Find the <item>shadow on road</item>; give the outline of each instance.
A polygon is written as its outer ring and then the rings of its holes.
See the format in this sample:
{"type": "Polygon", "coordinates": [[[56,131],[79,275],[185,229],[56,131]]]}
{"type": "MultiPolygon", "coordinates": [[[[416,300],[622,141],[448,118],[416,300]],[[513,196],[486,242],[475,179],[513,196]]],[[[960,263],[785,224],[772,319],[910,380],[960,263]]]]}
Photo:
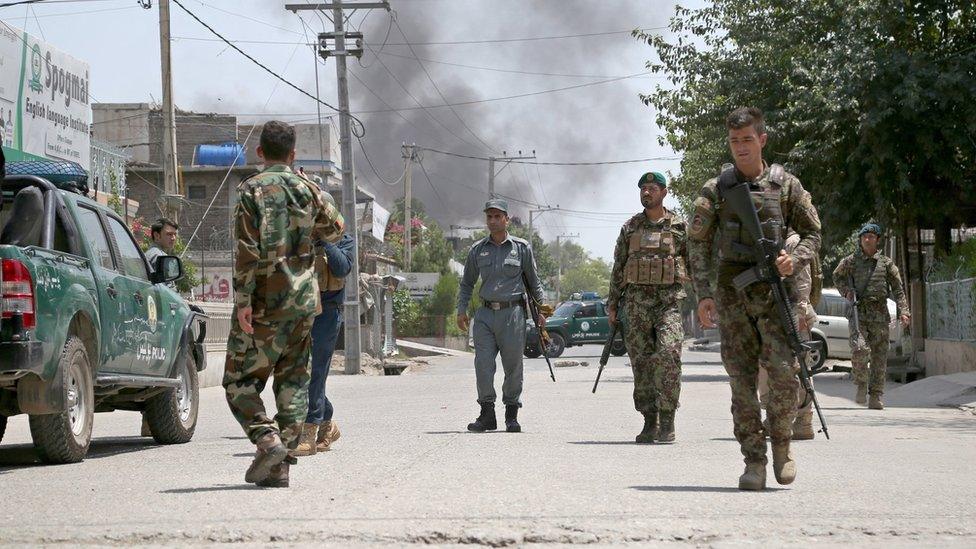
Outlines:
{"type": "Polygon", "coordinates": [[[159,493],[170,494],[184,494],[208,492],[233,491],[254,490],[261,490],[265,488],[250,484],[236,485],[219,484],[211,487],[185,488],[161,490],[159,493]]]}
{"type": "MultiPolygon", "coordinates": [[[[729,379],[727,374],[724,373],[720,374],[683,374],[680,380],[684,383],[727,383],[729,379]]],[[[633,375],[622,375],[624,376],[602,378],[600,382],[601,384],[605,382],[612,383],[633,383],[633,375]]]]}
{"type": "MultiPolygon", "coordinates": [[[[145,450],[150,450],[161,447],[152,438],[144,437],[131,436],[127,437],[107,437],[92,440],[86,459],[96,459],[145,450]]],[[[32,444],[19,444],[0,447],[0,472],[6,470],[32,466],[43,465],[36,453],[32,444]]]]}
{"type": "MultiPolygon", "coordinates": [[[[741,490],[735,487],[720,487],[698,486],[630,486],[631,489],[639,491],[668,492],[700,492],[723,493],[749,493],[754,492],[741,490]]],[[[767,487],[764,491],[768,492],[775,491],[784,491],[784,488],[771,487],[767,487]]]]}
{"type": "Polygon", "coordinates": [[[580,445],[631,445],[654,446],[654,444],[646,443],[648,444],[639,444],[634,441],[624,440],[622,441],[570,441],[569,444],[580,445]]]}

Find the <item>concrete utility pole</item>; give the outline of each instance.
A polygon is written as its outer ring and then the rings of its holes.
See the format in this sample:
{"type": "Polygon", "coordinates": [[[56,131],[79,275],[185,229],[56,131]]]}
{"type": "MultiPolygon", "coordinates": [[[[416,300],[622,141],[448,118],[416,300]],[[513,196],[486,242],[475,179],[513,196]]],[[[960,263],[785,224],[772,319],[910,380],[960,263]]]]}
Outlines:
{"type": "Polygon", "coordinates": [[[519,156],[513,157],[507,157],[507,152],[503,150],[503,156],[501,157],[490,156],[488,159],[488,166],[489,170],[488,177],[488,191],[489,199],[495,198],[495,177],[499,174],[514,160],[530,160],[536,158],[534,149],[532,152],[532,156],[522,156],[522,151],[518,151],[519,156]],[[495,167],[495,162],[503,162],[504,164],[502,168],[496,174],[495,167]]]}
{"type": "Polygon", "coordinates": [[[571,234],[569,235],[557,235],[556,240],[557,271],[557,277],[555,286],[556,294],[556,300],[557,302],[561,300],[561,274],[562,270],[561,251],[561,239],[566,238],[579,238],[579,234],[571,234]]]}
{"type": "Polygon", "coordinates": [[[361,367],[361,342],[359,276],[360,272],[359,257],[359,234],[356,213],[357,188],[354,177],[354,166],[351,141],[353,137],[351,128],[352,122],[349,105],[346,56],[352,55],[362,56],[362,48],[356,43],[362,39],[362,34],[345,31],[344,9],[353,10],[379,8],[390,10],[389,2],[355,2],[345,3],[339,0],[327,3],[286,4],[286,10],[294,12],[305,10],[332,11],[334,32],[319,33],[319,53],[325,60],[332,55],[336,60],[338,97],[340,116],[340,137],[343,187],[342,194],[342,212],[346,222],[346,232],[352,235],[354,242],[352,268],[346,288],[344,308],[345,328],[345,374],[359,374],[361,367]],[[352,48],[347,48],[347,38],[353,39],[352,48]],[[330,49],[327,42],[334,39],[334,46],[330,49]]]}
{"type": "Polygon", "coordinates": [[[412,167],[413,163],[416,159],[416,145],[409,145],[403,144],[401,149],[405,165],[404,186],[404,272],[412,272],[412,167]]]}
{"type": "Polygon", "coordinates": [[[540,215],[548,211],[556,211],[560,210],[558,205],[555,207],[548,207],[537,209],[529,209],[529,231],[530,235],[532,234],[534,225],[534,218],[536,213],[540,215]]]}
{"type": "Polygon", "coordinates": [[[178,222],[180,206],[180,196],[178,180],[178,169],[176,137],[175,111],[173,97],[170,46],[170,0],[159,0],[159,27],[161,60],[163,136],[162,149],[162,162],[164,181],[164,216],[178,222]]]}

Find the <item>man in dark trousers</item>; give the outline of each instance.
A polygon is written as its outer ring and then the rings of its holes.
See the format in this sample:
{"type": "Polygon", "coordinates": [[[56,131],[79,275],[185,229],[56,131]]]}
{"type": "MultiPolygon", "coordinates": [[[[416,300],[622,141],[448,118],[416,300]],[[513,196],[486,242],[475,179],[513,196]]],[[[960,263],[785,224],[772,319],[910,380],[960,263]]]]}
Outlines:
{"type": "Polygon", "coordinates": [[[339,328],[343,321],[342,310],[344,299],[345,277],[352,271],[354,240],[346,233],[337,244],[322,242],[319,247],[322,253],[316,255],[316,272],[319,282],[322,311],[315,319],[312,328],[312,369],[309,390],[309,401],[308,412],[298,446],[294,452],[295,456],[306,456],[330,449],[332,443],[340,437],[340,431],[333,417],[333,406],[326,394],[326,382],[339,333],[339,328]]]}

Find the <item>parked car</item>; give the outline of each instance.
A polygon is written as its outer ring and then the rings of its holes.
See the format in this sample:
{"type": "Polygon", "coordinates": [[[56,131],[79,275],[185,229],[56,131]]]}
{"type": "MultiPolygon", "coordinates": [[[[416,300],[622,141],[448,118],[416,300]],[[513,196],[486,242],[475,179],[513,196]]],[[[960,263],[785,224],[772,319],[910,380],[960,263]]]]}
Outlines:
{"type": "MultiPolygon", "coordinates": [[[[584,300],[582,301],[567,301],[560,304],[546,323],[546,328],[550,338],[550,344],[547,350],[551,358],[560,356],[567,347],[591,344],[604,345],[610,333],[610,329],[605,301],[599,300],[584,300]]],[[[536,358],[541,356],[537,331],[530,319],[527,324],[525,356],[529,358],[536,358]]],[[[615,356],[623,356],[627,351],[622,338],[619,333],[610,352],[615,356]]]]}
{"type": "MultiPolygon", "coordinates": [[[[51,463],[78,462],[86,456],[92,435],[93,413],[120,410],[142,411],[155,441],[166,444],[189,442],[195,430],[199,403],[198,371],[206,367],[204,317],[194,312],[176,291],[166,285],[184,275],[180,258],[162,255],[151,267],[122,218],[114,210],[83,195],[84,185],[60,175],[39,176],[27,162],[10,167],[0,186],[5,203],[0,210],[0,392],[0,440],[10,415],[27,414],[34,446],[43,461],[51,463]]],[[[78,165],[74,178],[86,175],[78,165]]]]}
{"type": "MultiPolygon", "coordinates": [[[[814,340],[822,341],[826,347],[826,357],[811,357],[811,362],[818,366],[822,365],[826,358],[851,359],[851,353],[849,331],[849,322],[845,314],[847,303],[846,298],[842,297],[836,289],[824,289],[819,303],[815,308],[818,316],[817,323],[811,330],[811,334],[814,340]]],[[[896,316],[896,303],[888,298],[887,303],[890,318],[889,333],[889,357],[900,357],[904,352],[902,343],[902,326],[896,316]]]]}

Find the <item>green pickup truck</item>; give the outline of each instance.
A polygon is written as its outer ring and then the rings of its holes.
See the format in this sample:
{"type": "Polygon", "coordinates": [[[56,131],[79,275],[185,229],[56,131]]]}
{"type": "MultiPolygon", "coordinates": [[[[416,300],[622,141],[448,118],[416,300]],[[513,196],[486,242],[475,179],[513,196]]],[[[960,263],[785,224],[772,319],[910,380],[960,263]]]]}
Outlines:
{"type": "Polygon", "coordinates": [[[86,456],[92,435],[93,413],[120,410],[142,411],[155,441],[166,444],[189,442],[195,429],[199,402],[198,370],[205,368],[205,317],[194,310],[167,284],[183,276],[181,260],[173,256],[159,257],[151,267],[122,218],[115,211],[82,195],[86,176],[79,166],[76,173],[45,174],[28,162],[10,165],[0,187],[3,199],[0,208],[0,410],[0,440],[10,415],[28,414],[31,435],[40,458],[47,463],[78,462],[86,456]]]}
{"type": "MultiPolygon", "coordinates": [[[[604,345],[610,333],[610,329],[605,302],[601,300],[583,300],[581,301],[567,301],[560,304],[546,323],[546,329],[550,336],[550,344],[547,350],[550,358],[560,357],[566,347],[588,344],[604,345]]],[[[529,358],[541,357],[537,332],[534,325],[529,320],[527,327],[526,345],[524,355],[529,358]]],[[[621,356],[627,353],[622,337],[618,334],[611,348],[611,353],[615,356],[621,356]]]]}

